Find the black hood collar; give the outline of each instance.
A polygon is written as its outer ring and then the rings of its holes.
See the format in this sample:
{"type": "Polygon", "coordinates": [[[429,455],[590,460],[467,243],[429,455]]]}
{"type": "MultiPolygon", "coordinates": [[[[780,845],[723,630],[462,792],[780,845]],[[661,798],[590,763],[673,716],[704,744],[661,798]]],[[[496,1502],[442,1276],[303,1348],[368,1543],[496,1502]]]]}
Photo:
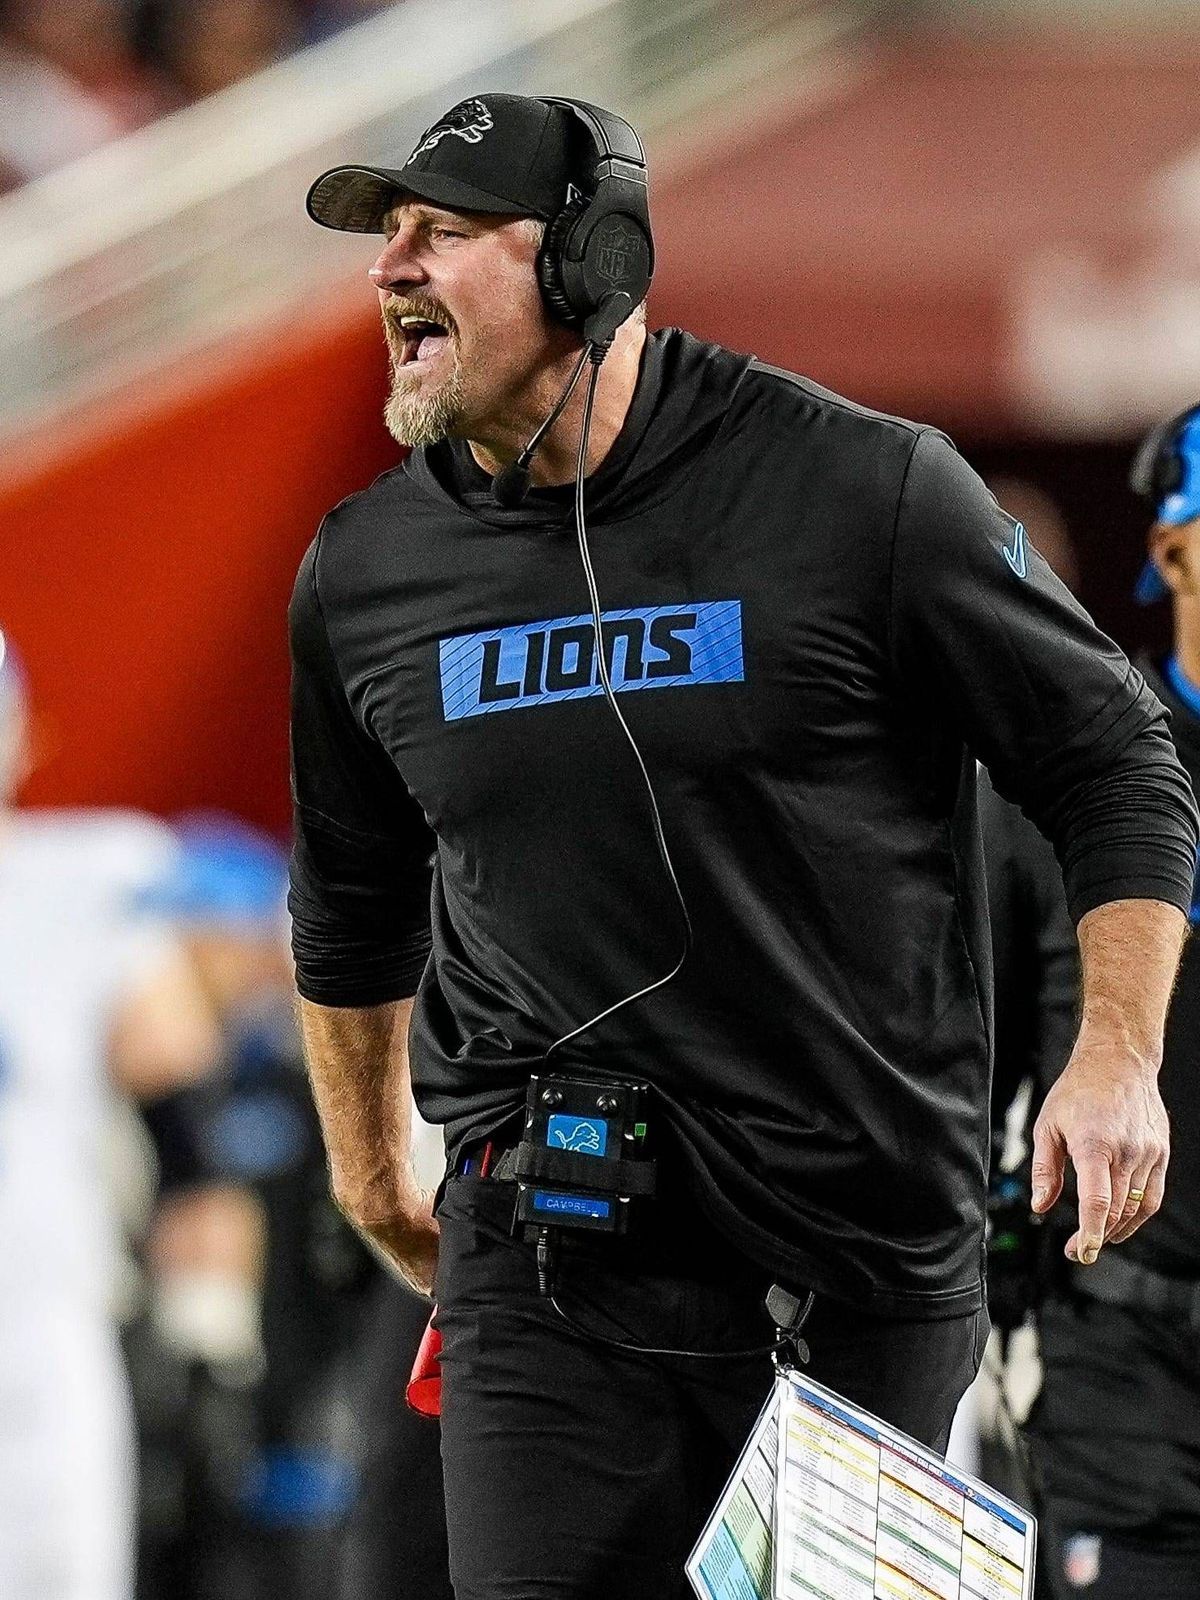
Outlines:
{"type": "MultiPolygon", "coordinates": [[[[647,335],[636,389],[622,429],[602,465],[587,481],[587,511],[611,521],[629,516],[671,489],[675,472],[710,442],[720,427],[752,357],[701,342],[682,330],[669,328],[647,335]]],[[[573,515],[573,484],[531,490],[521,506],[507,511],[497,505],[491,493],[491,478],[478,466],[464,441],[448,441],[410,453],[402,468],[426,492],[454,502],[459,510],[494,528],[517,530],[561,526],[573,515]]]]}

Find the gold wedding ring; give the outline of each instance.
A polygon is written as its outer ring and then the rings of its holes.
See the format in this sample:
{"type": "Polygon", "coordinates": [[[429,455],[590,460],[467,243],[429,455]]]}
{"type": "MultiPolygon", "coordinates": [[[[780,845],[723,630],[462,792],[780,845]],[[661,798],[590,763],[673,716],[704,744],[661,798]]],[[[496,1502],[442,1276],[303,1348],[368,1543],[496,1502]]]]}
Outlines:
{"type": "Polygon", "coordinates": [[[1129,1200],[1133,1201],[1139,1204],[1144,1200],[1145,1194],[1145,1189],[1136,1189],[1130,1188],[1128,1195],[1129,1200]]]}

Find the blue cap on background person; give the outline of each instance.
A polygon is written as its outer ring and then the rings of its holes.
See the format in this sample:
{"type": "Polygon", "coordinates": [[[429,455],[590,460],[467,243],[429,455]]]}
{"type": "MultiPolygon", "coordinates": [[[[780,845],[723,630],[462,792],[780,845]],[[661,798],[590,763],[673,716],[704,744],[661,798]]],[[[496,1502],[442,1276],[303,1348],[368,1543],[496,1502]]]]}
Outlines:
{"type": "MultiPolygon", "coordinates": [[[[1132,464],[1129,482],[1134,492],[1152,504],[1156,522],[1168,526],[1180,526],[1200,517],[1200,405],[1193,405],[1154,428],[1142,442],[1132,464]]],[[[1171,591],[1153,560],[1148,560],[1143,568],[1134,592],[1138,604],[1149,605],[1169,597],[1171,591]]]]}
{"type": "Polygon", "coordinates": [[[287,853],[275,839],[235,817],[219,813],[195,813],[180,819],[175,826],[179,848],[163,876],[143,890],[138,899],[139,908],[181,923],[232,926],[248,932],[264,926],[282,926],[287,890],[287,853]]]}

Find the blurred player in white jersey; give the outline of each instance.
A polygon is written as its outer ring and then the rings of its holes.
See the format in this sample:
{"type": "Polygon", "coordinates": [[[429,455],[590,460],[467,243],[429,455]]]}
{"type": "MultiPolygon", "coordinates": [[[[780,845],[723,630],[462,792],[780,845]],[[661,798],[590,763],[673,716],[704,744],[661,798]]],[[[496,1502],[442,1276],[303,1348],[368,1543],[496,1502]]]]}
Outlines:
{"type": "Polygon", "coordinates": [[[131,813],[15,809],[11,801],[30,761],[24,675],[0,633],[0,1423],[0,1595],[5,1600],[128,1600],[133,1592],[134,1477],[131,1422],[123,1367],[109,1306],[119,1249],[107,1199],[102,1157],[111,1078],[134,1093],[151,1092],[185,1076],[210,1047],[206,1020],[172,940],[131,911],[134,895],[174,848],[169,830],[131,813]]]}

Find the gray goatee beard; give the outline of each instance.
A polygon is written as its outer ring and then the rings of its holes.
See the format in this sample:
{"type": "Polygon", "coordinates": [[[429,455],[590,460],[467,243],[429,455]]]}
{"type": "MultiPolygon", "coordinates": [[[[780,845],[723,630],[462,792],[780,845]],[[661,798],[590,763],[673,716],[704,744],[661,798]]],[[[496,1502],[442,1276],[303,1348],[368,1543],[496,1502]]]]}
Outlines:
{"type": "Polygon", "coordinates": [[[438,443],[453,433],[462,416],[464,405],[464,385],[462,373],[456,362],[454,373],[431,394],[423,394],[407,381],[402,370],[397,370],[393,365],[391,390],[384,411],[384,419],[389,432],[399,444],[418,449],[438,443]]]}

